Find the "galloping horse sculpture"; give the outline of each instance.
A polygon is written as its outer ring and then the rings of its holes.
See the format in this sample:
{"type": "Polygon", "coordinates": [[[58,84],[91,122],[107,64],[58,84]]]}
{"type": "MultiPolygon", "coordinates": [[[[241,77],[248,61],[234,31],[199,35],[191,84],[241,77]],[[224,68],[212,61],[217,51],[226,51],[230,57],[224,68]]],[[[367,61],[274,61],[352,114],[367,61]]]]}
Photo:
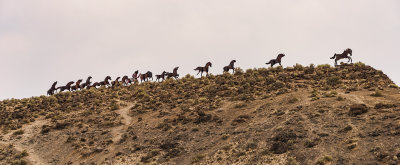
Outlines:
{"type": "Polygon", "coordinates": [[[97,86],[101,86],[101,84],[97,82],[94,82],[92,85],[87,87],[87,89],[90,89],[94,87],[95,88],[97,88],[97,86]]]}
{"type": "Polygon", "coordinates": [[[352,55],[352,50],[349,48],[345,50],[344,51],[342,54],[337,54],[335,53],[333,57],[329,58],[331,59],[335,59],[335,66],[337,66],[337,61],[339,61],[341,59],[347,58],[348,60],[348,62],[352,62],[352,58],[350,56],[353,56],[352,55]],[[349,56],[347,55],[351,55],[349,56]]]}
{"type": "Polygon", "coordinates": [[[176,67],[174,68],[172,73],[167,72],[166,75],[167,73],[167,77],[168,79],[172,77],[176,79],[180,78],[179,77],[179,74],[177,72],[179,68],[180,67],[176,67]]]}
{"type": "Polygon", "coordinates": [[[75,81],[72,81],[68,82],[66,86],[62,86],[55,89],[58,90],[59,88],[61,93],[62,92],[66,90],[71,91],[71,86],[74,82],[75,81]]]}
{"type": "Polygon", "coordinates": [[[156,81],[160,81],[158,80],[164,81],[165,79],[165,75],[168,73],[165,71],[163,71],[161,75],[155,75],[156,77],[156,81]]]}
{"type": "Polygon", "coordinates": [[[282,66],[281,63],[281,59],[286,55],[284,54],[279,54],[276,59],[274,59],[270,60],[267,64],[266,62],[267,66],[269,64],[271,64],[271,68],[272,67],[276,64],[280,64],[278,65],[282,66]]]}
{"type": "Polygon", "coordinates": [[[208,75],[209,67],[212,67],[212,63],[210,62],[209,62],[203,67],[198,67],[195,69],[193,70],[198,71],[198,72],[197,76],[200,72],[201,74],[201,78],[204,71],[205,72],[206,72],[207,77],[208,75]]]}
{"type": "Polygon", "coordinates": [[[79,89],[80,87],[80,83],[84,80],[80,79],[79,79],[74,86],[71,86],[71,90],[74,91],[79,89]]]}
{"type": "Polygon", "coordinates": [[[225,72],[230,72],[228,71],[232,69],[234,74],[235,72],[235,70],[234,65],[236,61],[237,60],[232,60],[229,65],[224,67],[223,70],[225,72]]]}
{"type": "Polygon", "coordinates": [[[52,85],[51,87],[47,92],[48,95],[53,95],[55,90],[56,90],[56,86],[57,82],[56,80],[52,85]]]}
{"type": "Polygon", "coordinates": [[[100,86],[105,86],[110,85],[110,82],[108,82],[112,79],[110,78],[112,77],[108,76],[104,79],[105,80],[100,82],[100,84],[99,82],[100,86]]]}

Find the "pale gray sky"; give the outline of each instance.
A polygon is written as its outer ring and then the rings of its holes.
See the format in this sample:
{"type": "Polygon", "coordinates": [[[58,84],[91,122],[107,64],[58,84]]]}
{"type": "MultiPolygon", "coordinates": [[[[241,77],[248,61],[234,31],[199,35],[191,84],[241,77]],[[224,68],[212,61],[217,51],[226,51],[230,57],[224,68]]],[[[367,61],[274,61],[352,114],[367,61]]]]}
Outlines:
{"type": "Polygon", "coordinates": [[[223,66],[233,59],[237,60],[236,66],[244,68],[267,67],[264,63],[280,53],[287,53],[283,61],[283,66],[291,66],[297,63],[307,65],[311,63],[317,64],[334,63],[329,58],[335,53],[341,53],[346,48],[353,48],[353,61],[361,61],[385,72],[398,84],[400,83],[399,65],[400,59],[400,0],[225,0],[122,0],[116,1],[102,0],[0,0],[0,99],[26,97],[44,95],[54,80],[58,81],[60,86],[71,80],[84,79],[91,74],[96,82],[109,75],[113,78],[122,75],[130,75],[136,68],[142,72],[150,70],[157,74],[164,70],[171,71],[176,66],[180,66],[179,72],[182,76],[188,73],[196,74],[193,69],[210,61],[214,64],[210,71],[214,74],[221,74],[223,66]]]}

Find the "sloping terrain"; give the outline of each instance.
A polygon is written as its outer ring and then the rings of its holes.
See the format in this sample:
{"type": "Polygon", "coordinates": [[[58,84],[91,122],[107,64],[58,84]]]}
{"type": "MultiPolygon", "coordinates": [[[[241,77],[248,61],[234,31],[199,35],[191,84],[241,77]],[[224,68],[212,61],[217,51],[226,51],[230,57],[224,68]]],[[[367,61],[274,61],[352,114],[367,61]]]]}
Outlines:
{"type": "Polygon", "coordinates": [[[333,68],[328,65],[310,66],[304,67],[300,65],[286,68],[251,69],[244,72],[238,69],[236,73],[205,77],[197,79],[189,75],[176,81],[171,79],[161,83],[148,82],[137,85],[85,90],[74,92],[66,92],[47,97],[36,97],[18,100],[5,100],[0,102],[0,126],[2,130],[0,138],[0,164],[168,164],[354,164],[399,164],[400,150],[400,90],[384,73],[361,63],[350,65],[333,68]]]}

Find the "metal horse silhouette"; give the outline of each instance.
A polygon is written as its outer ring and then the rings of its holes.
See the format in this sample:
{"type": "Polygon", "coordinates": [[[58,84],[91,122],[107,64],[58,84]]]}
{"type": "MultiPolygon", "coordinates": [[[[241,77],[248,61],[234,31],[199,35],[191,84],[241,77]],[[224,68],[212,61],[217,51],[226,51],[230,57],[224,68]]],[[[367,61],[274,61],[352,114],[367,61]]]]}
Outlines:
{"type": "Polygon", "coordinates": [[[180,67],[176,67],[172,70],[174,71],[171,73],[167,72],[169,73],[166,73],[168,79],[174,77],[172,78],[178,79],[179,78],[179,74],[177,72],[179,68],[180,67]]]}
{"type": "Polygon", "coordinates": [[[281,59],[286,55],[284,54],[279,54],[276,59],[274,59],[270,60],[267,64],[266,62],[267,65],[270,64],[272,68],[275,64],[280,64],[278,65],[282,66],[281,63],[281,59]]]}
{"type": "Polygon", "coordinates": [[[56,80],[52,85],[51,87],[47,92],[48,95],[53,95],[56,90],[56,86],[57,82],[56,80]]]}
{"type": "Polygon", "coordinates": [[[233,73],[235,73],[235,69],[234,65],[236,61],[237,60],[232,60],[228,66],[223,67],[223,72],[230,72],[228,71],[232,69],[233,71],[233,73]]]}
{"type": "Polygon", "coordinates": [[[337,66],[337,61],[338,61],[342,59],[347,58],[348,60],[348,62],[352,62],[352,57],[351,59],[352,54],[352,50],[349,48],[345,50],[344,51],[342,54],[336,54],[335,52],[334,56],[329,59],[335,59],[335,66],[337,66]]]}
{"type": "Polygon", "coordinates": [[[198,71],[198,74],[197,75],[201,73],[201,78],[204,71],[205,72],[206,72],[207,77],[208,75],[209,67],[212,67],[212,64],[213,63],[209,62],[203,67],[198,67],[195,69],[193,70],[198,71]]]}

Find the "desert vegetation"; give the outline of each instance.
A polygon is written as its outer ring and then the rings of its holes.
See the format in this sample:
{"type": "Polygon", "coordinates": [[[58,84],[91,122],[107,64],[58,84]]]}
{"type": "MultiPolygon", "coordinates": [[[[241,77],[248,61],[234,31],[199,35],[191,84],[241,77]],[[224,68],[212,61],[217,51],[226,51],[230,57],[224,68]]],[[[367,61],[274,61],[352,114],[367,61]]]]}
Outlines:
{"type": "Polygon", "coordinates": [[[292,67],[263,68],[243,70],[237,67],[234,74],[227,73],[198,78],[188,75],[176,80],[168,79],[162,82],[145,82],[137,85],[121,86],[60,93],[47,97],[43,96],[24,99],[8,99],[0,102],[0,127],[2,131],[1,138],[4,143],[12,142],[20,145],[15,147],[6,145],[7,153],[14,155],[23,153],[22,147],[28,151],[26,156],[14,156],[1,159],[0,163],[27,163],[35,164],[32,158],[38,158],[48,164],[78,163],[112,164],[147,163],[166,164],[170,163],[193,164],[215,163],[220,164],[244,164],[254,162],[270,164],[346,164],[367,162],[376,163],[392,163],[397,161],[400,135],[399,110],[400,97],[398,87],[382,72],[362,63],[337,67],[326,65],[314,65],[304,66],[297,64],[292,67]],[[19,139],[31,141],[28,146],[19,139]]]}

